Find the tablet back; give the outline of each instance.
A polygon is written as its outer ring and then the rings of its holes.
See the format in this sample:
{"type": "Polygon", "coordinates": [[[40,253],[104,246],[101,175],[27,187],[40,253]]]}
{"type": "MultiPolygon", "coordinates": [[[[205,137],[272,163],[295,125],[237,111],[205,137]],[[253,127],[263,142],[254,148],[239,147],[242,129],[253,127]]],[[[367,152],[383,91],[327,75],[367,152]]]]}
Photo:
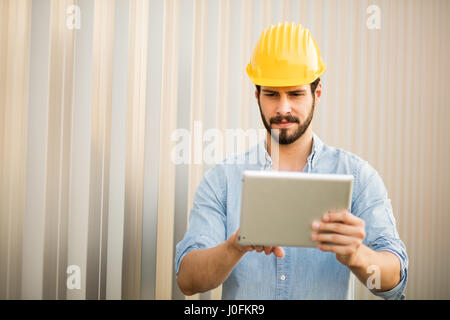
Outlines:
{"type": "Polygon", "coordinates": [[[239,240],[241,245],[294,246],[316,247],[317,243],[311,240],[312,224],[313,220],[321,220],[323,214],[329,210],[350,209],[353,180],[353,175],[323,174],[310,174],[297,172],[279,171],[244,171],[243,175],[239,240]]]}

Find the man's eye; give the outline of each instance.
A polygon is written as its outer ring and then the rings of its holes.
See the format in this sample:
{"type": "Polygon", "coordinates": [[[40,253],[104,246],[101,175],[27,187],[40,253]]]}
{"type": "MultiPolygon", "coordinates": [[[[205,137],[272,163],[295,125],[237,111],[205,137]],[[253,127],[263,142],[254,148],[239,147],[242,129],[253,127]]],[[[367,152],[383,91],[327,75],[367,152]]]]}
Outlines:
{"type": "Polygon", "coordinates": [[[301,96],[305,95],[302,93],[292,93],[294,94],[290,94],[295,97],[301,96]]]}
{"type": "Polygon", "coordinates": [[[265,93],[265,96],[272,97],[276,95],[273,93],[265,93]]]}

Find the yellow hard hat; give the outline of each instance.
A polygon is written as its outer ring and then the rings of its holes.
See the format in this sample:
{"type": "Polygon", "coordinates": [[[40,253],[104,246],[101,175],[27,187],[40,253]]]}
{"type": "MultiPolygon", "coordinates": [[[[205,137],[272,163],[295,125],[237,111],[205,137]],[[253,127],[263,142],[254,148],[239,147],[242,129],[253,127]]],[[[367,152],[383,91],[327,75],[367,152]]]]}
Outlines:
{"type": "Polygon", "coordinates": [[[268,29],[264,30],[254,50],[251,60],[246,69],[249,76],[252,82],[257,85],[278,87],[279,86],[292,86],[312,83],[325,72],[326,66],[322,59],[320,51],[316,42],[308,30],[300,25],[284,22],[286,23],[279,23],[275,26],[271,25],[268,29]]]}

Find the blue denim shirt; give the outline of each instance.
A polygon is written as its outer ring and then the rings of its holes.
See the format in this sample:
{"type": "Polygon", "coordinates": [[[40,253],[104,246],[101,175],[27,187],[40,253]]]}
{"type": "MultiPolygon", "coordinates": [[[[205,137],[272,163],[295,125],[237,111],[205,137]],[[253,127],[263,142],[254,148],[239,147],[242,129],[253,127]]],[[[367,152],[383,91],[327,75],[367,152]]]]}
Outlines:
{"type": "MultiPolygon", "coordinates": [[[[273,254],[269,256],[255,251],[246,253],[223,284],[222,299],[353,299],[353,284],[350,270],[336,260],[334,253],[323,252],[316,248],[284,247],[285,257],[277,259],[273,254]]],[[[354,176],[352,199],[350,212],[364,220],[366,236],[362,243],[376,251],[390,251],[399,258],[401,265],[401,282],[389,291],[379,292],[371,291],[376,295],[386,299],[405,299],[404,292],[407,280],[408,259],[405,246],[397,232],[390,199],[380,176],[368,163],[352,153],[326,145],[313,133],[313,148],[303,172],[318,173],[350,174],[354,176]]],[[[241,198],[242,174],[243,170],[271,170],[272,161],[266,149],[266,142],[263,138],[258,144],[252,147],[245,153],[229,157],[207,171],[197,189],[189,219],[189,226],[183,239],[176,245],[175,268],[177,275],[181,261],[186,254],[193,250],[214,247],[229,238],[239,227],[241,198]]]]}

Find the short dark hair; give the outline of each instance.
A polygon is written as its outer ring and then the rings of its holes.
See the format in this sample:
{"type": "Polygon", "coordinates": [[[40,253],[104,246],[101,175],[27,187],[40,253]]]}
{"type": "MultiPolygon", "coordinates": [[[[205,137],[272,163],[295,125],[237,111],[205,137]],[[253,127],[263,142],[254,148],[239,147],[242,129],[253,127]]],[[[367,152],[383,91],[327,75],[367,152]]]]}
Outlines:
{"type": "MultiPolygon", "coordinates": [[[[315,95],[315,91],[320,81],[320,77],[318,78],[310,84],[311,92],[313,96],[315,95]]],[[[259,95],[261,90],[261,86],[260,85],[256,85],[256,88],[258,92],[258,97],[259,95]]]]}

